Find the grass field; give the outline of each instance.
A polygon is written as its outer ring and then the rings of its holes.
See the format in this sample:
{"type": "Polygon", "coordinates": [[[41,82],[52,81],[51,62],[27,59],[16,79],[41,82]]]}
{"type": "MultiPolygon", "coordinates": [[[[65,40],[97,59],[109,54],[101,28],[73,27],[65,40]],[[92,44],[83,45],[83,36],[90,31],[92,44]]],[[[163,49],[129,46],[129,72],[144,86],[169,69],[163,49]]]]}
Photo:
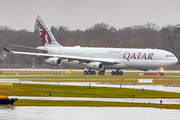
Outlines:
{"type": "Polygon", "coordinates": [[[165,74],[165,76],[140,76],[139,73],[124,73],[124,75],[122,76],[111,76],[110,73],[106,73],[104,76],[98,75],[83,75],[82,72],[73,72],[72,74],[68,75],[65,74],[65,72],[27,72],[11,72],[13,71],[8,72],[4,71],[0,76],[1,80],[3,78],[7,79],[8,78],[12,79],[12,78],[21,80],[30,81],[36,81],[55,82],[99,82],[111,84],[128,84],[126,85],[140,84],[141,86],[141,83],[138,83],[138,79],[154,79],[154,83],[151,83],[151,85],[169,85],[169,83],[173,86],[180,87],[180,74],[165,74]],[[64,74],[62,78],[61,76],[61,73],[63,73],[64,74]],[[17,75],[18,73],[18,77],[17,75]]]}
{"type": "Polygon", "coordinates": [[[133,98],[133,94],[135,97],[136,98],[180,98],[180,94],[179,93],[165,92],[149,90],[145,90],[143,91],[139,89],[118,88],[98,87],[78,86],[65,86],[51,85],[47,85],[27,84],[13,84],[13,87],[0,87],[0,95],[17,96],[49,96],[49,94],[50,92],[53,97],[81,97],[100,98],[133,98]]]}
{"type": "MultiPolygon", "coordinates": [[[[135,95],[135,98],[180,98],[180,94],[176,93],[147,90],[142,91],[137,89],[117,88],[96,87],[76,86],[69,86],[47,85],[25,84],[13,84],[13,87],[0,87],[0,95],[17,96],[49,96],[49,92],[54,97],[79,97],[102,98],[133,98],[133,95],[135,95]]],[[[22,72],[11,72],[7,71],[9,72],[4,72],[0,75],[0,79],[5,78],[5,79],[9,78],[18,79],[22,81],[35,81],[58,82],[97,82],[105,84],[126,84],[130,85],[139,84],[137,79],[154,79],[154,83],[151,83],[151,85],[165,85],[171,83],[171,86],[180,86],[180,74],[165,74],[165,76],[140,76],[139,73],[126,73],[122,76],[112,76],[108,73],[103,76],[97,75],[88,75],[84,76],[81,72],[74,72],[70,75],[66,75],[64,71],[64,77],[61,77],[61,72],[22,72]]],[[[165,105],[161,106],[157,104],[133,103],[106,102],[88,101],[56,101],[26,100],[17,100],[14,105],[17,106],[86,106],[109,107],[150,107],[163,108],[180,109],[180,105],[165,105]]]]}
{"type": "Polygon", "coordinates": [[[44,100],[46,101],[42,100],[17,100],[14,104],[14,106],[82,106],[86,107],[84,106],[93,107],[148,107],[159,108],[176,109],[180,109],[180,105],[179,104],[175,105],[171,104],[164,104],[162,105],[158,104],[142,103],[132,103],[116,102],[107,102],[91,101],[54,101],[44,100]]]}

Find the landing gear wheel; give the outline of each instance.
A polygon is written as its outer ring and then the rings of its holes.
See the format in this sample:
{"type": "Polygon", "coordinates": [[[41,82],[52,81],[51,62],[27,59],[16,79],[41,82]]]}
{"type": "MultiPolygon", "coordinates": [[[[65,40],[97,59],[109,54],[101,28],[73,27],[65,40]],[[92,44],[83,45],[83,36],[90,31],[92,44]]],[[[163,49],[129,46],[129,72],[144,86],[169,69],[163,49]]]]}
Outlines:
{"type": "Polygon", "coordinates": [[[111,75],[115,75],[115,72],[113,71],[112,70],[111,75]]]}
{"type": "Polygon", "coordinates": [[[104,71],[98,71],[98,75],[104,75],[104,71]]]}
{"type": "Polygon", "coordinates": [[[160,72],[159,75],[160,76],[164,76],[164,73],[160,72]]]}
{"type": "Polygon", "coordinates": [[[92,74],[91,70],[88,70],[88,75],[91,75],[92,74]]]}
{"type": "Polygon", "coordinates": [[[113,71],[112,70],[111,75],[123,75],[123,71],[117,71],[119,70],[115,71],[113,71]]]}
{"type": "Polygon", "coordinates": [[[85,69],[83,73],[84,75],[88,75],[86,74],[88,73],[85,69]]]}
{"type": "Polygon", "coordinates": [[[123,75],[123,71],[118,72],[121,73],[118,75],[123,75]]]}
{"type": "Polygon", "coordinates": [[[104,71],[101,71],[101,75],[104,75],[104,71]]]}
{"type": "Polygon", "coordinates": [[[119,71],[115,71],[115,75],[119,75],[121,73],[119,71]]]}
{"type": "Polygon", "coordinates": [[[93,76],[94,75],[97,73],[94,71],[91,72],[93,76]]]}

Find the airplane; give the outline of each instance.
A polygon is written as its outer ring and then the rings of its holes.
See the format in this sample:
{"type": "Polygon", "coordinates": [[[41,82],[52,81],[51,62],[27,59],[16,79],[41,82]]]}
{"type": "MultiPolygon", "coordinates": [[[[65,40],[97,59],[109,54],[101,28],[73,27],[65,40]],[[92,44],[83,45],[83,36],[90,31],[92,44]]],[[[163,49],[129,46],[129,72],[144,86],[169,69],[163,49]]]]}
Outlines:
{"type": "MultiPolygon", "coordinates": [[[[99,75],[104,75],[106,69],[117,69],[111,71],[111,75],[123,75],[123,73],[122,69],[127,68],[134,68],[145,71],[148,71],[155,68],[168,67],[175,65],[178,61],[178,60],[173,53],[164,50],[158,49],[141,49],[135,48],[137,49],[131,48],[110,48],[88,47],[79,47],[81,46],[67,47],[63,46],[56,41],[56,40],[43,19],[37,17],[36,22],[39,32],[42,45],[35,48],[33,48],[42,52],[38,53],[24,52],[15,51],[11,51],[4,47],[2,48],[5,50],[12,53],[17,54],[34,55],[38,57],[41,57],[45,59],[45,63],[48,64],[56,66],[60,66],[62,63],[70,65],[79,66],[87,68],[88,70],[85,69],[83,72],[84,75],[95,75],[97,70],[99,75]]],[[[160,76],[161,75],[165,74],[160,72],[160,76]]],[[[20,46],[23,47],[25,46],[20,46]]],[[[29,48],[31,47],[26,47],[29,48]]]]}

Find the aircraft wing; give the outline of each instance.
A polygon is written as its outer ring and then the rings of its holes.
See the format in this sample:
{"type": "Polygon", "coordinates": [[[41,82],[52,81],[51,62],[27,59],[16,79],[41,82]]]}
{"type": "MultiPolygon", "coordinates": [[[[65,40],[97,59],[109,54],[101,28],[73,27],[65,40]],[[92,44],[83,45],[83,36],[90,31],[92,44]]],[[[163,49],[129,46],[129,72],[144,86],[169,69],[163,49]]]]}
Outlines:
{"type": "Polygon", "coordinates": [[[96,62],[94,61],[98,62],[96,61],[100,62],[113,63],[115,63],[115,61],[111,59],[96,58],[84,57],[78,56],[64,55],[51,54],[39,53],[24,52],[12,51],[8,50],[7,48],[3,47],[4,50],[8,52],[10,52],[16,54],[21,54],[30,55],[34,55],[40,57],[57,57],[63,59],[67,59],[78,60],[89,61],[96,62]]]}

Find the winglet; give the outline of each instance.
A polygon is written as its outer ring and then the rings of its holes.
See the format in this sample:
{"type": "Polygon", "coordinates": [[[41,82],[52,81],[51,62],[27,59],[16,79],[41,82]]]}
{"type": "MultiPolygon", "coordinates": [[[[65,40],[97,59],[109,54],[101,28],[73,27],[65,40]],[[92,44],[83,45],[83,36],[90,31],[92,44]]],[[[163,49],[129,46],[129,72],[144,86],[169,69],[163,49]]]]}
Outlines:
{"type": "Polygon", "coordinates": [[[6,52],[10,52],[10,50],[6,49],[8,48],[2,47],[6,52]]]}

